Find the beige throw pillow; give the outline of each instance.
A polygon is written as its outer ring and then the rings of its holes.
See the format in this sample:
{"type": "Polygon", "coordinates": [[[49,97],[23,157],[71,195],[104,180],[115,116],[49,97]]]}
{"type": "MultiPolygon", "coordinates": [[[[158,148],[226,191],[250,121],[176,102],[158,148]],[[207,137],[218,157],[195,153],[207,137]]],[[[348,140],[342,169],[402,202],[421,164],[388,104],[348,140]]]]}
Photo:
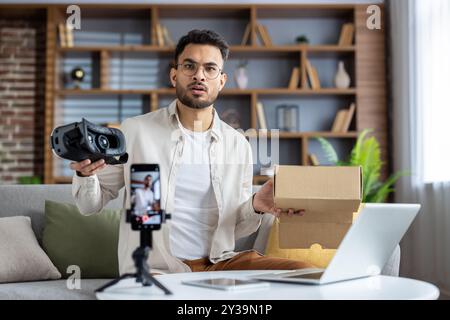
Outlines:
{"type": "Polygon", "coordinates": [[[0,283],[11,282],[17,282],[41,280],[54,279],[58,279],[62,276],[40,246],[31,227],[31,221],[29,217],[23,216],[10,217],[0,218],[0,283]]]}

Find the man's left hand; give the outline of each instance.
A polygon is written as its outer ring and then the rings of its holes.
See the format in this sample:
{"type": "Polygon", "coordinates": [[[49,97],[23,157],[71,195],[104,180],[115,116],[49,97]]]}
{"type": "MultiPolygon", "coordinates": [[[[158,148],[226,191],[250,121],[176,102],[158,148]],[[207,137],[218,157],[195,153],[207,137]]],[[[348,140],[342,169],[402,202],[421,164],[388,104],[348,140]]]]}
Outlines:
{"type": "MultiPolygon", "coordinates": [[[[275,207],[273,195],[273,182],[271,178],[270,180],[265,183],[253,197],[253,208],[257,211],[270,213],[277,217],[281,215],[283,209],[275,207]]],[[[303,216],[305,211],[302,209],[293,210],[291,207],[287,212],[290,217],[295,214],[298,215],[303,216]]]]}

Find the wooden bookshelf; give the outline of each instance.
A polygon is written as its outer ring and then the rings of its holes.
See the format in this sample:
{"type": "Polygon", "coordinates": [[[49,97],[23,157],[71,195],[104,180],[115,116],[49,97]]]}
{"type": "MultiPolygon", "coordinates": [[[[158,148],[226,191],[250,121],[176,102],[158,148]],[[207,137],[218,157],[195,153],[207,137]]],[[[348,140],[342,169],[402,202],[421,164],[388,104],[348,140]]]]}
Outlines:
{"type": "MultiPolygon", "coordinates": [[[[353,88],[347,89],[319,89],[315,90],[311,89],[301,89],[293,90],[285,88],[277,88],[267,89],[261,88],[263,89],[225,89],[219,94],[224,95],[250,95],[254,93],[260,95],[334,95],[356,95],[357,91],[353,88]]],[[[175,95],[175,90],[170,88],[152,89],[102,89],[60,89],[55,91],[56,94],[60,96],[71,95],[99,95],[118,94],[122,95],[131,94],[149,94],[154,93],[158,94],[175,95]]]]}
{"type": "MultiPolygon", "coordinates": [[[[273,52],[299,52],[303,51],[310,52],[348,52],[350,53],[355,52],[355,46],[322,45],[296,45],[274,46],[267,47],[251,45],[237,45],[235,46],[230,46],[230,52],[247,52],[251,53],[258,52],[262,52],[266,53],[273,52]]],[[[173,54],[174,47],[164,46],[163,47],[154,45],[123,45],[121,46],[85,46],[63,47],[58,47],[56,52],[84,52],[107,51],[115,51],[158,52],[170,54],[173,54]]]]}
{"type": "MultiPolygon", "coordinates": [[[[174,46],[158,46],[157,35],[152,31],[157,24],[166,25],[174,37],[185,33],[191,26],[177,30],[172,26],[179,26],[188,18],[199,22],[199,27],[203,27],[203,21],[218,20],[224,27],[220,31],[230,44],[230,59],[265,60],[287,62],[299,68],[300,78],[298,89],[288,89],[289,74],[285,83],[242,89],[227,87],[219,94],[226,100],[241,101],[242,112],[248,112],[248,128],[258,128],[256,104],[261,101],[306,99],[309,103],[308,112],[315,112],[315,107],[321,104],[323,99],[342,104],[342,108],[348,107],[349,102],[357,104],[356,114],[349,132],[343,133],[330,132],[324,127],[297,132],[279,132],[279,138],[284,141],[300,142],[300,164],[308,164],[308,155],[311,142],[315,136],[353,142],[361,130],[372,127],[380,143],[383,162],[388,163],[388,139],[386,79],[385,73],[386,61],[384,49],[385,35],[384,26],[379,31],[368,30],[365,26],[367,5],[296,4],[282,5],[250,4],[191,5],[133,4],[80,4],[87,30],[96,22],[100,23],[100,30],[112,21],[117,20],[117,29],[123,28],[128,24],[121,21],[133,21],[130,25],[136,24],[134,31],[142,32],[135,43],[101,43],[102,39],[88,44],[77,42],[77,35],[83,35],[83,29],[76,35],[74,47],[61,47],[58,40],[57,25],[64,20],[66,5],[52,5],[26,5],[27,8],[47,10],[47,26],[45,110],[45,135],[49,136],[54,126],[60,107],[66,99],[100,99],[104,96],[123,97],[140,96],[150,111],[158,109],[162,104],[175,97],[175,89],[165,86],[142,88],[116,88],[110,84],[114,71],[109,62],[123,55],[147,55],[166,64],[173,56],[174,46]],[[322,59],[326,61],[342,59],[350,64],[352,83],[349,89],[338,89],[326,85],[319,89],[308,89],[306,85],[306,60],[321,65],[322,59]],[[97,85],[79,89],[66,87],[60,76],[67,66],[60,64],[74,56],[87,60],[92,59],[90,67],[98,73],[97,85]],[[280,40],[288,30],[297,28],[284,28],[283,22],[295,24],[300,23],[299,30],[313,37],[311,44],[298,44],[280,40]],[[335,25],[331,31],[337,35],[335,40],[320,41],[313,23],[310,28],[301,24],[305,20],[312,21],[330,21],[335,25]],[[349,21],[355,25],[355,44],[340,47],[337,43],[341,25],[349,21]],[[269,46],[261,45],[255,26],[259,23],[266,26],[273,43],[269,46]],[[250,27],[249,40],[245,46],[240,44],[247,23],[250,27]],[[236,33],[235,24],[242,26],[242,33],[236,33]],[[232,20],[233,29],[225,27],[232,20]]],[[[55,174],[55,159],[50,149],[45,145],[44,169],[44,183],[69,183],[70,178],[55,174]]],[[[0,5],[0,9],[5,13],[9,10],[21,10],[24,5],[0,5]]],[[[256,175],[254,183],[266,181],[267,177],[256,175]]]]}

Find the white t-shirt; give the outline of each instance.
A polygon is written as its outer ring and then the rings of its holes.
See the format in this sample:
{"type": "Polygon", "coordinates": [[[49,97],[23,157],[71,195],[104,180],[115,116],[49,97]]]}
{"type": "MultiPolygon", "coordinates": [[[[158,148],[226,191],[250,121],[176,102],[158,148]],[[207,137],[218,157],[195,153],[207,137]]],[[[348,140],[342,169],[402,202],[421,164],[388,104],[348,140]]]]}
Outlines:
{"type": "Polygon", "coordinates": [[[218,220],[218,208],[211,182],[210,164],[209,157],[209,149],[211,142],[211,134],[210,130],[203,132],[194,132],[184,129],[184,134],[185,140],[181,162],[177,172],[174,203],[174,212],[172,216],[172,224],[170,236],[170,241],[171,251],[174,256],[183,259],[192,260],[209,256],[213,233],[216,228],[218,220]]]}
{"type": "Polygon", "coordinates": [[[135,207],[134,207],[138,214],[142,212],[142,214],[146,212],[146,210],[151,209],[151,207],[155,199],[154,198],[154,194],[150,188],[144,189],[146,188],[139,188],[135,190],[135,207]]]}

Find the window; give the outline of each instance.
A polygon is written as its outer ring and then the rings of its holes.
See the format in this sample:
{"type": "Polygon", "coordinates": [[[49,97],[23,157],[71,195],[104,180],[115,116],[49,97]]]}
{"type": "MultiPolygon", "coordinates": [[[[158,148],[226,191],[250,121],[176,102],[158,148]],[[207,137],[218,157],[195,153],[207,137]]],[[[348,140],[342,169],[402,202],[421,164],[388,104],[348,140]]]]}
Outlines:
{"type": "Polygon", "coordinates": [[[416,1],[416,11],[417,23],[416,27],[417,35],[416,41],[417,75],[416,86],[417,90],[419,115],[418,119],[422,134],[423,149],[423,177],[426,183],[445,181],[450,181],[450,0],[434,0],[432,1],[416,1]]]}

